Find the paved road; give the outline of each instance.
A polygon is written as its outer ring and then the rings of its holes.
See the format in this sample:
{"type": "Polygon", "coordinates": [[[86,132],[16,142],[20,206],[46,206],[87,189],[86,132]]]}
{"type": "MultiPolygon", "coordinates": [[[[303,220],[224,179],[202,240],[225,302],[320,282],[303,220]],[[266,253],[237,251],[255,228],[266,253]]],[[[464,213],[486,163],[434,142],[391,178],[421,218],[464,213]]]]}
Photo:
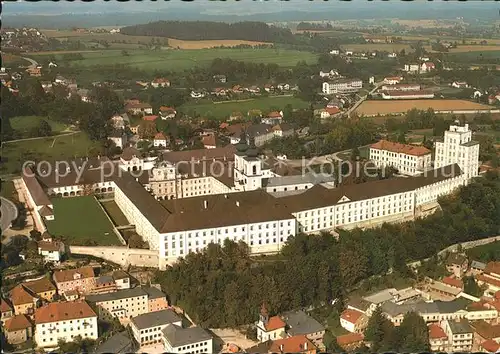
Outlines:
{"type": "Polygon", "coordinates": [[[31,63],[30,67],[35,68],[38,66],[38,62],[30,58],[26,57],[21,57],[24,59],[30,62],[31,63]]]}
{"type": "Polygon", "coordinates": [[[1,205],[0,210],[1,208],[0,223],[2,232],[8,229],[9,228],[12,221],[17,218],[17,214],[18,212],[16,206],[11,201],[6,199],[0,196],[1,200],[1,205]]]}
{"type": "Polygon", "coordinates": [[[374,93],[379,87],[383,85],[383,82],[378,82],[380,83],[376,83],[374,88],[366,95],[361,97],[360,98],[347,112],[347,116],[350,117],[350,115],[369,95],[374,93]]]}

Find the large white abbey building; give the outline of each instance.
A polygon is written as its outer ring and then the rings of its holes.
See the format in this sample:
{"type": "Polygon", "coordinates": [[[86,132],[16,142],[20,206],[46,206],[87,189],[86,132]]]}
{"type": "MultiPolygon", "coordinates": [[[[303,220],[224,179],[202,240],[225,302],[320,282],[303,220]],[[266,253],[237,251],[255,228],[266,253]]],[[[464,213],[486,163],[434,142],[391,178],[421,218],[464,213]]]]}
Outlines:
{"type": "MultiPolygon", "coordinates": [[[[283,175],[266,160],[258,156],[255,149],[242,145],[226,149],[217,149],[173,152],[163,158],[162,163],[169,181],[157,181],[158,185],[173,182],[174,186],[156,188],[185,188],[183,197],[176,194],[176,198],[158,198],[151,189],[152,178],[135,177],[127,172],[94,181],[96,188],[105,184],[106,191],[113,192],[114,200],[135,229],[149,243],[150,249],[158,251],[160,269],[191,252],[200,251],[210,243],[223,244],[224,240],[244,241],[253,253],[270,253],[279,251],[289,237],[300,233],[318,233],[322,231],[334,231],[339,228],[370,227],[387,222],[400,222],[424,215],[436,209],[438,197],[448,194],[478,174],[479,145],[471,140],[471,131],[466,127],[452,126],[445,134],[444,143],[436,143],[436,159],[434,168],[430,166],[417,175],[335,187],[333,176],[311,175],[283,175]],[[194,172],[176,172],[171,169],[177,162],[189,160],[194,155],[198,156],[197,163],[208,162],[215,163],[228,174],[222,176],[204,169],[194,172]],[[188,193],[200,193],[193,196],[188,193]]],[[[79,190],[70,177],[56,183],[53,177],[30,177],[23,175],[24,183],[36,211],[42,208],[38,204],[49,199],[40,197],[44,185],[45,193],[53,193],[54,189],[69,188],[79,190]]],[[[91,171],[83,177],[89,183],[97,171],[91,171]]],[[[134,166],[146,166],[135,161],[134,166]]]]}

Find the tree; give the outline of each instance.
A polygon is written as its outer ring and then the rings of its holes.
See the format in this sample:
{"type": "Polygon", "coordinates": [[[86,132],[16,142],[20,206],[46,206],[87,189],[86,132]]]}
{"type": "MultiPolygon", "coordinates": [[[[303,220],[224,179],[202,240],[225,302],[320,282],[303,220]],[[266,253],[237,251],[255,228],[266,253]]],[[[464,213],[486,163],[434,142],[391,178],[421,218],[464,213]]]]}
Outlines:
{"type": "Polygon", "coordinates": [[[367,327],[364,332],[365,340],[371,342],[371,350],[375,352],[379,351],[386,346],[390,336],[394,328],[391,322],[384,316],[380,307],[377,307],[370,318],[367,327]]]}
{"type": "Polygon", "coordinates": [[[473,296],[478,297],[482,296],[484,291],[480,288],[476,281],[474,277],[470,276],[467,276],[463,278],[464,288],[464,292],[468,294],[473,296]]]}
{"type": "Polygon", "coordinates": [[[38,136],[48,136],[52,135],[52,129],[50,125],[47,121],[43,119],[43,120],[40,121],[38,128],[38,136]]]}
{"type": "Polygon", "coordinates": [[[428,352],[430,349],[428,333],[428,328],[423,318],[415,312],[410,312],[405,315],[401,324],[397,329],[397,336],[396,336],[398,344],[397,348],[391,348],[394,350],[402,352],[428,352]]]}

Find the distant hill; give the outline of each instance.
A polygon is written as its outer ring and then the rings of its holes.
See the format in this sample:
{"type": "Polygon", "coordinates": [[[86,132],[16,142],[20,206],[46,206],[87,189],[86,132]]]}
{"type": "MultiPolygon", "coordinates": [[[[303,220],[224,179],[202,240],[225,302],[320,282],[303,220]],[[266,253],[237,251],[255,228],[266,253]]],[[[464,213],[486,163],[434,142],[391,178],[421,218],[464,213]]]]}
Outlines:
{"type": "Polygon", "coordinates": [[[296,43],[296,39],[290,30],[267,25],[266,23],[260,22],[244,22],[230,23],[203,21],[159,21],[151,23],[131,26],[121,28],[121,33],[127,35],[150,36],[155,36],[166,37],[183,40],[243,40],[264,42],[283,43],[292,44],[296,43]]]}

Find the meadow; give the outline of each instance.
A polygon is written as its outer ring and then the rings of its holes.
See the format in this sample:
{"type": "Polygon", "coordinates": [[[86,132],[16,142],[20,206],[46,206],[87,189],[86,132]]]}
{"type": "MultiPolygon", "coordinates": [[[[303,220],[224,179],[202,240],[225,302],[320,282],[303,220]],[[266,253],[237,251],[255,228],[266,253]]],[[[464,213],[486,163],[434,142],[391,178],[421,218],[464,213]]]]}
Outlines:
{"type": "Polygon", "coordinates": [[[66,241],[73,245],[86,245],[86,242],[93,241],[100,245],[119,245],[121,244],[113,230],[113,226],[97,200],[92,196],[81,196],[83,197],[57,198],[52,199],[54,209],[54,220],[46,221],[46,223],[49,233],[55,236],[60,236],[66,241]]]}
{"type": "Polygon", "coordinates": [[[53,134],[59,133],[67,129],[67,125],[61,123],[55,122],[51,120],[46,117],[38,116],[18,116],[16,117],[10,118],[10,122],[13,129],[17,131],[24,137],[28,136],[30,131],[35,128],[39,126],[40,121],[44,120],[49,123],[52,129],[53,134]]]}
{"type": "Polygon", "coordinates": [[[181,110],[187,114],[192,115],[198,114],[202,116],[213,117],[220,119],[226,118],[234,112],[239,112],[246,116],[249,110],[257,109],[262,111],[264,113],[274,110],[282,110],[287,104],[291,104],[294,109],[307,108],[309,104],[307,102],[295,97],[289,96],[272,96],[240,101],[232,101],[212,103],[211,102],[195,103],[189,103],[181,106],[181,110]]]}
{"type": "Polygon", "coordinates": [[[100,143],[91,141],[83,131],[77,133],[45,138],[2,143],[2,163],[0,169],[0,173],[4,174],[19,173],[23,163],[27,160],[45,160],[68,159],[72,158],[93,155],[97,155],[101,150],[100,143]]]}
{"type": "Polygon", "coordinates": [[[58,63],[65,62],[71,67],[82,68],[90,68],[94,66],[107,66],[120,64],[148,71],[162,70],[163,71],[180,71],[190,69],[194,67],[207,67],[216,58],[222,58],[226,57],[236,60],[255,63],[272,63],[287,67],[294,66],[300,61],[305,61],[308,63],[312,63],[316,62],[317,54],[300,51],[268,48],[258,49],[233,49],[226,48],[220,49],[178,50],[174,49],[160,50],[132,50],[125,53],[121,50],[81,51],[82,59],[68,59],[64,54],[60,54],[43,52],[29,54],[36,60],[39,55],[45,56],[49,55],[54,56],[58,63]]]}

